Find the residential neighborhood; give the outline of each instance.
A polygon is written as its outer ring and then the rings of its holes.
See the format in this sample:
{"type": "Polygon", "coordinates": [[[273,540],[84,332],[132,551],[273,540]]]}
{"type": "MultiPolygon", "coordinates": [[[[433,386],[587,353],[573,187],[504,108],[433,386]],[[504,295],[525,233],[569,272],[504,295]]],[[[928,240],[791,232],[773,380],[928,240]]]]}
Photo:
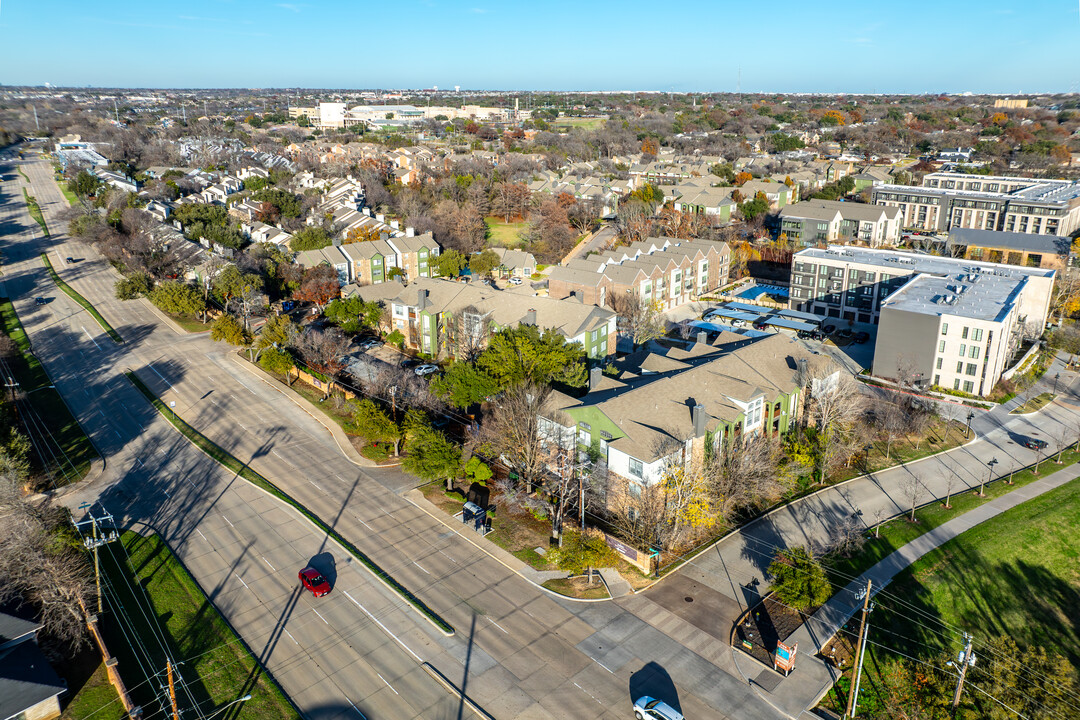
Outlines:
{"type": "Polygon", "coordinates": [[[769,35],[802,38],[808,50],[743,55],[716,49],[715,28],[760,26],[760,7],[696,7],[669,13],[678,53],[637,53],[657,7],[415,6],[393,42],[364,54],[374,30],[400,26],[401,6],[240,2],[200,8],[6,7],[0,113],[0,613],[0,720],[609,719],[1047,720],[1079,716],[1080,502],[1080,98],[1070,73],[1077,8],[950,5],[935,8],[934,27],[962,28],[1001,55],[1000,68],[932,33],[922,54],[909,51],[907,7],[770,8],[769,35]],[[87,50],[88,37],[141,42],[135,54],[87,50]],[[273,52],[281,41],[313,39],[316,52],[273,52]],[[573,27],[596,28],[585,51],[573,27]]]}

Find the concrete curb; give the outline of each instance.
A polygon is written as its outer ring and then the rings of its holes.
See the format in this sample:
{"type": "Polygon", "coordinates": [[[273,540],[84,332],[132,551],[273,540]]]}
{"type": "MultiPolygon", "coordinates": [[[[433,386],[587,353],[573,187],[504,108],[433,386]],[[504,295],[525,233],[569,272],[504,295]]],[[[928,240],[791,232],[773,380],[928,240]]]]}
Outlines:
{"type": "Polygon", "coordinates": [[[339,449],[345,457],[356,465],[367,468],[376,468],[381,467],[359,454],[348,439],[344,432],[337,424],[320,417],[308,409],[308,401],[291,388],[281,383],[261,369],[240,357],[237,353],[229,352],[227,356],[271,388],[291,400],[294,404],[319,423],[332,435],[339,449]]]}

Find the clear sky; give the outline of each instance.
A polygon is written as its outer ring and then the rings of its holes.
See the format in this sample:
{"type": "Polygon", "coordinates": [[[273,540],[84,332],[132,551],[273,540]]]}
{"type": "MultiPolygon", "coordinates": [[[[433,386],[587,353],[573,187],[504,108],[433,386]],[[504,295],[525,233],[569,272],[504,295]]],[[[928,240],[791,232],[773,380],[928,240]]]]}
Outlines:
{"type": "Polygon", "coordinates": [[[675,2],[628,0],[551,0],[539,2],[480,0],[180,0],[8,0],[0,5],[0,83],[12,85],[159,87],[453,88],[512,89],[735,91],[740,73],[743,92],[1080,92],[1080,11],[1077,0],[863,0],[858,2],[686,0],[675,2]]]}

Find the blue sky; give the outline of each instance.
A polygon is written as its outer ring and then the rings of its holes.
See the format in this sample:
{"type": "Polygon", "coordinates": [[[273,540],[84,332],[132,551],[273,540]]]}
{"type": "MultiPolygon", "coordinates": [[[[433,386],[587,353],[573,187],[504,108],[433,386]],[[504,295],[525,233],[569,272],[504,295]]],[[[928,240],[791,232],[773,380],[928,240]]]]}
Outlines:
{"type": "Polygon", "coordinates": [[[740,66],[743,92],[1001,92],[1080,91],[1080,12],[1077,0],[1010,2],[998,0],[905,0],[858,2],[683,0],[677,3],[601,0],[530,2],[479,0],[288,1],[222,0],[135,2],[128,0],[8,0],[0,5],[0,84],[147,87],[445,88],[516,89],[734,91],[740,66]]]}

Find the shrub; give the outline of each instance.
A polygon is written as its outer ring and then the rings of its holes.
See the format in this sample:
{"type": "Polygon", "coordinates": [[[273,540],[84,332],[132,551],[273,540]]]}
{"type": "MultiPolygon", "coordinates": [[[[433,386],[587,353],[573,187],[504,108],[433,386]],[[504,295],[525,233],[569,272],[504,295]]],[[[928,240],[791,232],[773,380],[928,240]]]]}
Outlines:
{"type": "Polygon", "coordinates": [[[381,462],[386,460],[390,455],[393,447],[386,443],[375,442],[364,446],[360,451],[363,456],[376,462],[381,462]]]}
{"type": "Polygon", "coordinates": [[[117,299],[124,301],[138,298],[150,293],[153,286],[153,282],[149,275],[144,273],[137,273],[117,281],[115,285],[115,292],[117,299]]]}
{"type": "Polygon", "coordinates": [[[405,339],[403,334],[399,330],[395,330],[385,337],[386,342],[394,345],[401,349],[403,349],[405,339]]]}
{"type": "Polygon", "coordinates": [[[778,551],[768,569],[774,591],[781,602],[799,611],[804,611],[824,604],[831,595],[831,587],[823,567],[805,547],[799,546],[778,551]]]}
{"type": "Polygon", "coordinates": [[[282,375],[286,375],[295,365],[293,358],[288,352],[277,348],[267,348],[262,354],[259,359],[259,365],[265,370],[282,375]]]}

